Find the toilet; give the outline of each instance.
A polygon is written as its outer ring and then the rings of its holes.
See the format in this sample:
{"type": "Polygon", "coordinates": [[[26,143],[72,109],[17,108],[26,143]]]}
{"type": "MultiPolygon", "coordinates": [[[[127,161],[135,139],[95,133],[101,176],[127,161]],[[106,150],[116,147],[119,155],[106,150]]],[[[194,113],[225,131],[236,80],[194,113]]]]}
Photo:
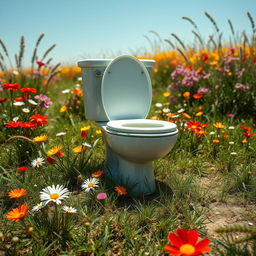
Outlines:
{"type": "Polygon", "coordinates": [[[125,186],[131,196],[142,196],[149,195],[155,192],[156,187],[153,167],[152,162],[163,157],[169,153],[175,144],[177,138],[178,130],[176,124],[165,121],[146,119],[150,108],[152,99],[151,72],[155,61],[151,60],[139,60],[132,56],[125,55],[112,59],[88,59],[78,62],[78,66],[82,68],[82,74],[84,94],[85,115],[87,119],[95,121],[101,129],[106,150],[105,170],[105,175],[117,185],[125,186]]]}

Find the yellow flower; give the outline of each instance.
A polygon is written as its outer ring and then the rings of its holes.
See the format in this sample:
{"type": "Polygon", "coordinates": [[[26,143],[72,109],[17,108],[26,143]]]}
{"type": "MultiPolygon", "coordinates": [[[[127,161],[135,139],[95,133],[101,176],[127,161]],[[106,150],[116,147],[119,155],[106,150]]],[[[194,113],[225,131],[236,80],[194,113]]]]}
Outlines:
{"type": "Polygon", "coordinates": [[[102,133],[100,129],[97,129],[96,132],[96,134],[101,134],[102,133]]]}
{"type": "Polygon", "coordinates": [[[85,148],[81,145],[78,146],[74,148],[73,147],[73,152],[76,153],[81,153],[84,149],[85,148]]]}
{"type": "Polygon", "coordinates": [[[183,93],[183,97],[185,98],[189,98],[190,97],[190,93],[191,92],[187,91],[183,93]]]}
{"type": "Polygon", "coordinates": [[[203,112],[201,111],[199,112],[197,112],[196,115],[198,117],[203,115],[203,112]]]}
{"type": "Polygon", "coordinates": [[[247,143],[249,142],[245,139],[241,142],[243,143],[247,143]]]}
{"type": "Polygon", "coordinates": [[[215,127],[219,129],[225,128],[225,127],[221,122],[217,122],[214,124],[214,128],[215,127]]]}
{"type": "Polygon", "coordinates": [[[149,119],[153,120],[159,120],[159,117],[155,116],[154,116],[149,119]]]}
{"type": "Polygon", "coordinates": [[[183,111],[182,115],[184,118],[189,119],[192,117],[188,114],[184,112],[183,111]]]}
{"type": "Polygon", "coordinates": [[[164,92],[163,95],[165,97],[169,97],[170,96],[170,92],[164,92]]]}
{"type": "Polygon", "coordinates": [[[34,138],[33,137],[33,142],[40,142],[38,143],[46,141],[48,138],[48,136],[46,135],[42,135],[38,136],[34,138]]]}
{"type": "Polygon", "coordinates": [[[66,112],[67,108],[65,105],[61,107],[59,111],[59,112],[64,113],[62,112],[66,112]]]}
{"type": "Polygon", "coordinates": [[[54,155],[61,151],[62,147],[63,146],[54,146],[54,147],[49,150],[48,149],[47,155],[50,156],[54,155]]]}
{"type": "Polygon", "coordinates": [[[85,126],[80,129],[82,131],[86,131],[91,129],[91,126],[89,125],[87,126],[85,126]]]}

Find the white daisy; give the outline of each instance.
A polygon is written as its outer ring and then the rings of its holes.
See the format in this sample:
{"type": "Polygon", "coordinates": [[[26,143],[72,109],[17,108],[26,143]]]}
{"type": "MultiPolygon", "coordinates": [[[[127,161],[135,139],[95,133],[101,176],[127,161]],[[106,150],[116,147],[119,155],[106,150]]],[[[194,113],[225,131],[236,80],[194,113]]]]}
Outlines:
{"type": "Polygon", "coordinates": [[[70,89],[66,89],[61,91],[63,92],[61,93],[66,94],[68,93],[72,90],[70,89]]]}
{"type": "Polygon", "coordinates": [[[177,111],[177,113],[181,113],[185,111],[185,109],[181,108],[181,109],[177,111]]]}
{"type": "Polygon", "coordinates": [[[161,108],[163,106],[162,103],[156,103],[155,105],[156,107],[161,108]]]}
{"type": "Polygon", "coordinates": [[[236,143],[232,141],[229,142],[230,145],[234,145],[236,143]]]}
{"type": "Polygon", "coordinates": [[[33,101],[35,100],[29,99],[28,102],[32,105],[37,105],[37,102],[33,101]]]}
{"type": "Polygon", "coordinates": [[[42,157],[37,157],[39,158],[34,159],[31,164],[32,164],[33,167],[40,167],[42,164],[43,166],[44,160],[42,157]]]}
{"type": "Polygon", "coordinates": [[[44,200],[46,205],[47,204],[50,202],[53,202],[57,204],[61,204],[61,200],[63,200],[66,198],[68,198],[70,193],[67,188],[66,188],[62,185],[51,185],[53,186],[48,186],[41,191],[40,194],[40,198],[43,202],[44,200]]]}
{"type": "Polygon", "coordinates": [[[66,135],[66,132],[60,132],[55,135],[58,137],[60,137],[66,135]]]}
{"type": "Polygon", "coordinates": [[[25,113],[29,113],[31,111],[27,108],[23,108],[22,111],[25,113]]]}
{"type": "Polygon", "coordinates": [[[19,119],[18,115],[16,118],[15,116],[12,120],[15,122],[17,122],[19,119]]]}
{"type": "Polygon", "coordinates": [[[85,189],[86,192],[90,192],[88,191],[95,189],[95,187],[98,187],[99,180],[95,178],[91,178],[87,179],[82,185],[82,188],[85,189]]]}
{"type": "Polygon", "coordinates": [[[232,129],[231,130],[236,128],[233,126],[229,126],[228,129],[232,129]]]}
{"type": "Polygon", "coordinates": [[[170,111],[170,109],[168,108],[164,108],[161,110],[165,113],[169,113],[170,111]]]}
{"type": "Polygon", "coordinates": [[[237,155],[237,153],[235,152],[231,152],[230,155],[237,155]]]}
{"type": "Polygon", "coordinates": [[[78,210],[72,207],[67,206],[63,206],[62,209],[67,213],[76,213],[77,211],[78,210]]]}
{"type": "Polygon", "coordinates": [[[16,106],[23,106],[25,103],[21,101],[17,101],[19,102],[14,102],[13,105],[16,106]]]}
{"type": "Polygon", "coordinates": [[[82,77],[78,77],[77,79],[78,81],[82,81],[82,77]]]}
{"type": "Polygon", "coordinates": [[[88,143],[85,142],[81,144],[83,145],[83,146],[91,148],[92,146],[88,143]]]}
{"type": "Polygon", "coordinates": [[[216,133],[212,131],[213,132],[208,133],[211,135],[214,135],[216,133]]]}
{"type": "Polygon", "coordinates": [[[45,207],[46,204],[43,202],[38,203],[36,206],[35,205],[32,209],[33,212],[38,212],[39,211],[44,207],[45,207]]]}

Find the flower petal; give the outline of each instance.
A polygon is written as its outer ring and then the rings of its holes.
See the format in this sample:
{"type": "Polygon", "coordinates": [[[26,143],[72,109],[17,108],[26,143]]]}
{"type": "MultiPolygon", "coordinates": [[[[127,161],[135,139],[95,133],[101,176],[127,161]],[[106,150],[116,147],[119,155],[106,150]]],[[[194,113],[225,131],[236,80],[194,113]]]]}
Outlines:
{"type": "Polygon", "coordinates": [[[177,229],[177,233],[183,244],[184,243],[188,243],[188,239],[187,230],[183,228],[179,228],[181,229],[177,229]]]}
{"type": "Polygon", "coordinates": [[[210,240],[206,238],[200,241],[200,242],[195,245],[196,250],[199,250],[201,251],[206,248],[203,247],[207,247],[210,242],[210,240]]]}
{"type": "Polygon", "coordinates": [[[171,243],[175,246],[178,247],[180,247],[183,243],[179,237],[174,233],[169,233],[168,235],[168,239],[170,242],[171,243]]]}
{"type": "Polygon", "coordinates": [[[166,245],[165,247],[164,245],[164,249],[170,254],[175,255],[180,255],[180,251],[174,247],[170,245],[166,245]]]}
{"type": "Polygon", "coordinates": [[[196,230],[192,229],[190,230],[189,230],[187,234],[188,234],[188,240],[189,244],[195,245],[197,241],[199,236],[198,237],[198,232],[196,230]]]}

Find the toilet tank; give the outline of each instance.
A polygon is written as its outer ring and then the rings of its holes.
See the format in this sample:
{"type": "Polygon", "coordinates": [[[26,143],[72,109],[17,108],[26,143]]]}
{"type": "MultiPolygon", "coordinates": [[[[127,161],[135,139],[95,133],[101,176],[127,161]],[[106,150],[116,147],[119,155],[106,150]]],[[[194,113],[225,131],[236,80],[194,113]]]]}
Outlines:
{"type": "MultiPolygon", "coordinates": [[[[82,76],[84,96],[84,101],[85,113],[86,119],[95,121],[100,122],[109,121],[104,109],[102,102],[101,93],[101,89],[102,79],[104,72],[108,65],[113,59],[87,59],[78,62],[78,66],[82,69],[82,76]]],[[[144,64],[146,68],[151,76],[152,70],[153,65],[154,67],[155,62],[154,60],[143,59],[139,60],[144,64]]]]}

